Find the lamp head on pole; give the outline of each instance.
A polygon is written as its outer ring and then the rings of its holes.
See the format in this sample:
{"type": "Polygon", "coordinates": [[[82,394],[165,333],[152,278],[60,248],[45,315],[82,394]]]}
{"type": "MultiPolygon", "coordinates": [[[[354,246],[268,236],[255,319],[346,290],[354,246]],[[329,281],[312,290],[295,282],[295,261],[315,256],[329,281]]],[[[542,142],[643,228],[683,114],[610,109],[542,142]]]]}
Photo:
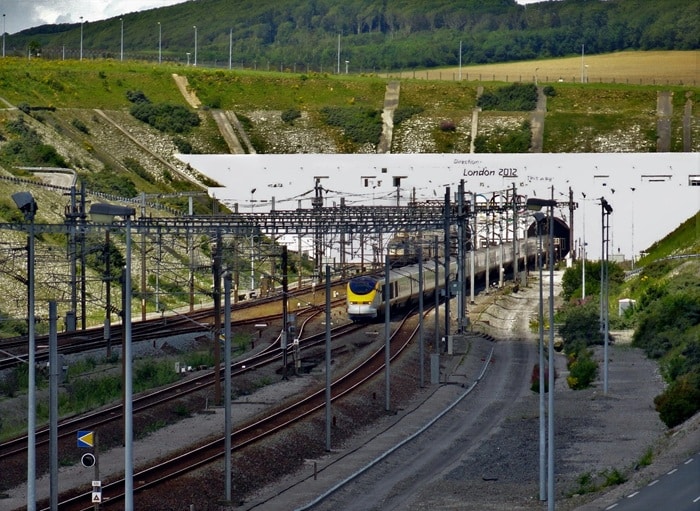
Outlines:
{"type": "Polygon", "coordinates": [[[26,220],[30,222],[34,220],[35,214],[38,208],[37,204],[35,200],[30,192],[23,191],[12,194],[12,198],[18,208],[23,214],[26,220]]]}
{"type": "Polygon", "coordinates": [[[96,203],[91,205],[89,213],[93,222],[100,224],[109,224],[113,223],[115,217],[119,216],[125,218],[125,219],[130,217],[135,216],[135,208],[128,207],[103,203],[96,203]]]}
{"type": "Polygon", "coordinates": [[[556,206],[556,200],[545,199],[534,197],[527,199],[526,204],[526,209],[533,211],[540,211],[544,207],[552,207],[556,206]]]}

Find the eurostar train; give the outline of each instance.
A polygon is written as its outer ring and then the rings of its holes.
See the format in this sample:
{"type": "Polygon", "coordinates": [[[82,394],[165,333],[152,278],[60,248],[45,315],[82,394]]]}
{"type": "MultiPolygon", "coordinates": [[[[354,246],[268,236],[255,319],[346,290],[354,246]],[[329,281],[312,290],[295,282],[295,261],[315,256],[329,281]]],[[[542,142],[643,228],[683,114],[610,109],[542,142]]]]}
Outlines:
{"type": "MultiPolygon", "coordinates": [[[[385,308],[385,290],[386,280],[384,276],[362,275],[349,280],[346,288],[347,312],[349,319],[356,322],[374,320],[383,315],[385,308]]],[[[390,309],[402,307],[418,301],[419,285],[419,268],[417,264],[391,270],[389,276],[390,294],[389,303],[390,309]]],[[[475,251],[474,272],[478,279],[480,274],[485,274],[488,260],[489,271],[495,271],[498,276],[501,246],[493,246],[488,249],[484,248],[475,251]]],[[[430,296],[434,294],[436,282],[434,261],[425,261],[423,265],[423,296],[430,296]]],[[[519,259],[534,259],[536,246],[535,241],[531,239],[527,242],[520,242],[519,259]]],[[[502,262],[504,267],[513,265],[513,244],[503,244],[502,262]]],[[[444,286],[445,278],[445,266],[443,261],[438,263],[437,280],[439,287],[444,286]]],[[[457,264],[455,259],[451,259],[449,270],[450,281],[456,280],[457,264]]],[[[469,278],[470,262],[468,255],[466,265],[467,279],[469,278]]]]}
{"type": "MultiPolygon", "coordinates": [[[[385,306],[385,285],[386,279],[382,276],[363,275],[352,279],[348,282],[346,291],[347,301],[347,311],[349,319],[355,321],[372,320],[377,318],[379,314],[383,314],[385,306]]],[[[390,290],[390,308],[396,308],[404,306],[413,300],[417,300],[419,291],[419,265],[412,265],[391,270],[389,280],[390,290]]],[[[425,295],[435,291],[435,261],[426,261],[423,265],[423,290],[425,295]]],[[[438,264],[438,280],[440,285],[444,284],[445,276],[444,264],[438,264]]],[[[456,275],[456,263],[451,263],[450,268],[450,275],[456,275]]]]}

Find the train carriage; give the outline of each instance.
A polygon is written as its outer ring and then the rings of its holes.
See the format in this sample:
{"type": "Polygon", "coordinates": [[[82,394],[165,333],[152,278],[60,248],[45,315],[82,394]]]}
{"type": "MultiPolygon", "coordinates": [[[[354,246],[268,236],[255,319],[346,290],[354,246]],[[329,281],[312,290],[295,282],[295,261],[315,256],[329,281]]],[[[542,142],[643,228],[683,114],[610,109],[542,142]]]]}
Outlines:
{"type": "MultiPolygon", "coordinates": [[[[350,280],[346,290],[348,318],[354,321],[375,320],[385,311],[385,279],[383,275],[361,275],[350,280]]],[[[390,291],[390,308],[396,308],[417,302],[420,287],[418,282],[419,266],[416,264],[393,269],[389,273],[390,291]]],[[[475,250],[475,275],[483,274],[488,263],[489,271],[497,270],[500,265],[512,265],[513,257],[513,247],[511,242],[498,247],[498,252],[502,251],[502,256],[497,255],[497,251],[492,248],[490,258],[487,249],[475,250]]],[[[436,285],[443,286],[445,282],[445,268],[444,261],[438,262],[437,279],[434,260],[426,260],[423,265],[423,294],[429,297],[435,290],[436,285]]],[[[534,254],[536,240],[519,241],[518,252],[523,260],[534,254]]],[[[457,266],[455,259],[451,259],[449,268],[450,280],[456,280],[457,266]]]]}
{"type": "MultiPolygon", "coordinates": [[[[385,292],[386,279],[382,276],[374,276],[364,275],[351,279],[348,284],[346,292],[347,300],[347,312],[350,319],[354,321],[371,320],[378,318],[385,310],[385,292]]],[[[418,278],[419,272],[418,264],[392,270],[389,275],[389,304],[391,309],[405,306],[417,300],[420,287],[418,278]]],[[[429,261],[424,263],[423,274],[423,294],[429,294],[435,290],[435,279],[434,262],[429,261]]],[[[438,265],[438,283],[444,282],[444,265],[438,265]]],[[[450,269],[453,275],[457,265],[453,264],[450,269]]]]}

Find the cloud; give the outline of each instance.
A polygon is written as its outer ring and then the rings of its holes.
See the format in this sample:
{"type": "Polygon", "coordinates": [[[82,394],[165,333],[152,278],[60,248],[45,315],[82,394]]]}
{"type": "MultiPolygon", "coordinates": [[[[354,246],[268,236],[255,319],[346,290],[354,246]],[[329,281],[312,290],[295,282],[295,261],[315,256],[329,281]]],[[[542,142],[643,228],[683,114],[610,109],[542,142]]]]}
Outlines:
{"type": "Polygon", "coordinates": [[[11,34],[29,28],[46,24],[71,23],[79,23],[81,15],[86,21],[95,21],[133,12],[181,3],[187,0],[112,0],[108,2],[89,0],[5,0],[0,7],[0,12],[4,15],[6,33],[11,34]]]}

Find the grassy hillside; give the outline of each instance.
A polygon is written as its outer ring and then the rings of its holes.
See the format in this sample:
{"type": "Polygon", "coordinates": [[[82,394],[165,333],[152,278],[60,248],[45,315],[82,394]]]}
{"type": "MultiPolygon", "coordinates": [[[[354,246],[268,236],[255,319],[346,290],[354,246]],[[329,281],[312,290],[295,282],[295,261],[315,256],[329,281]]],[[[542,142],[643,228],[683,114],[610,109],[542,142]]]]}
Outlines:
{"type": "MultiPolygon", "coordinates": [[[[53,61],[7,58],[0,61],[0,96],[12,104],[36,107],[57,107],[56,116],[66,118],[68,108],[78,112],[98,108],[108,111],[126,112],[132,106],[126,96],[129,91],[140,90],[154,103],[187,105],[172,79],[173,72],[184,76],[205,107],[198,113],[203,123],[184,138],[199,152],[227,152],[226,145],[218,134],[207,108],[231,110],[241,116],[258,152],[352,152],[373,150],[345,140],[340,130],[328,126],[321,111],[329,107],[378,112],[382,108],[387,78],[375,75],[370,76],[216,70],[182,66],[148,64],[107,60],[75,61],[53,61]],[[281,113],[297,109],[301,115],[297,122],[282,122],[281,113]]],[[[654,151],[656,136],[656,93],[667,89],[674,93],[673,150],[681,150],[683,109],[687,99],[697,96],[698,86],[636,85],[635,78],[642,69],[646,70],[645,83],[663,76],[670,82],[682,82],[698,68],[685,65],[666,67],[661,76],[657,62],[683,57],[684,61],[700,56],[700,52],[671,52],[665,57],[657,52],[640,54],[631,52],[624,57],[635,61],[635,66],[624,66],[618,57],[620,81],[631,84],[552,82],[555,94],[548,99],[544,152],[654,151]]],[[[503,82],[487,81],[491,75],[518,79],[509,70],[512,63],[490,67],[480,81],[466,67],[462,81],[455,81],[453,72],[445,71],[444,80],[402,78],[399,106],[402,115],[395,131],[393,152],[468,152],[472,110],[481,87],[488,91],[502,86],[503,82]],[[455,126],[455,131],[447,134],[438,127],[444,120],[455,126]]],[[[481,115],[480,126],[485,134],[500,130],[518,130],[525,119],[521,113],[498,112],[481,115]]],[[[545,80],[547,66],[569,65],[563,60],[530,61],[528,69],[539,69],[539,84],[545,80]]],[[[697,123],[692,126],[695,151],[700,147],[700,130],[697,123]]],[[[91,114],[77,113],[89,130],[91,114]]],[[[600,64],[591,57],[591,70],[600,64]]],[[[84,142],[96,145],[89,135],[84,142]]],[[[527,75],[521,78],[527,82],[535,78],[527,75]]]]}
{"type": "MultiPolygon", "coordinates": [[[[635,271],[626,277],[621,267],[613,262],[609,268],[609,317],[611,330],[633,329],[632,345],[644,350],[648,357],[658,360],[661,374],[667,385],[663,393],[656,397],[654,402],[663,422],[670,427],[680,424],[700,410],[700,274],[700,211],[665,237],[646,250],[635,271]],[[634,299],[634,306],[620,314],[617,308],[619,299],[634,299]]],[[[587,289],[586,300],[581,300],[582,283],[581,276],[582,269],[580,260],[573,268],[566,270],[563,279],[564,297],[568,300],[558,314],[571,374],[577,377],[568,376],[569,384],[588,385],[595,379],[596,366],[588,347],[602,342],[599,326],[600,300],[600,262],[586,261],[587,289]],[[577,368],[587,368],[586,373],[577,372],[577,368]],[[586,365],[576,366],[577,362],[586,361],[586,365]]]]}

